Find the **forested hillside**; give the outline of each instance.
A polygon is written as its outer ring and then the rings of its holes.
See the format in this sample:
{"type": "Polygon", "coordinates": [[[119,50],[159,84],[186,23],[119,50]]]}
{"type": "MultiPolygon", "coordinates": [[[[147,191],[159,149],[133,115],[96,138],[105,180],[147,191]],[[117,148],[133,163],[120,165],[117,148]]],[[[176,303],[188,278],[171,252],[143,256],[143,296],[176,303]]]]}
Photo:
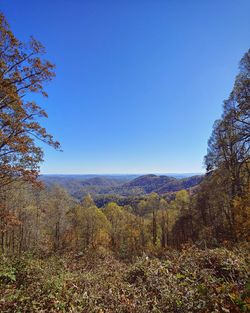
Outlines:
{"type": "Polygon", "coordinates": [[[60,144],[40,124],[41,119],[48,116],[42,107],[30,99],[41,99],[33,94],[47,97],[44,87],[54,76],[54,65],[44,58],[45,48],[33,38],[26,44],[18,40],[12,32],[3,14],[0,17],[0,312],[174,312],[247,312],[250,308],[249,280],[250,198],[250,49],[245,53],[240,61],[239,70],[228,99],[224,101],[221,118],[215,121],[205,158],[206,175],[178,179],[173,177],[152,175],[124,178],[90,177],[84,181],[73,178],[57,180],[50,178],[39,179],[39,166],[44,157],[40,142],[60,150],[60,144]]]}
{"type": "Polygon", "coordinates": [[[140,196],[154,192],[159,194],[163,194],[191,188],[199,184],[202,181],[203,175],[197,175],[184,178],[177,178],[164,175],[159,176],[151,174],[136,177],[135,179],[133,175],[105,176],[94,176],[90,178],[82,176],[78,177],[69,175],[62,175],[58,176],[52,175],[43,175],[39,178],[46,186],[50,187],[57,184],[66,189],[71,195],[80,200],[86,195],[90,194],[94,197],[98,195],[136,196],[140,196]]]}

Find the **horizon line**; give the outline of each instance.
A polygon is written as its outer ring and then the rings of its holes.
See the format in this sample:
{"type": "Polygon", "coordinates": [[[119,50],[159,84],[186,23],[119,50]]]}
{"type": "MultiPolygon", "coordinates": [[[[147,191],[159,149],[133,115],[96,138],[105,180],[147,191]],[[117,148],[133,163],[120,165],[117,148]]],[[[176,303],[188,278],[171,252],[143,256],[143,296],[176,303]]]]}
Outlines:
{"type": "Polygon", "coordinates": [[[204,174],[207,172],[203,171],[205,172],[152,172],[130,173],[41,173],[38,175],[150,175],[171,174],[204,174]]]}

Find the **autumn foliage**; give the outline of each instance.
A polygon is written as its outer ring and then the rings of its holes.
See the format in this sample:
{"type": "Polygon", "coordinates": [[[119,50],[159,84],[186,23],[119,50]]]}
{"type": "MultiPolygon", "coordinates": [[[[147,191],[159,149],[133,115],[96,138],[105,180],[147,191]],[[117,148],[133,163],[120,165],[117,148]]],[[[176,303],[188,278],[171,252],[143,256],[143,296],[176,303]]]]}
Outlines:
{"type": "Polygon", "coordinates": [[[37,93],[47,97],[43,87],[44,83],[49,81],[55,76],[54,69],[54,65],[47,61],[40,58],[45,53],[45,49],[38,41],[33,38],[26,44],[18,40],[11,31],[5,18],[2,13],[0,16],[0,187],[7,185],[16,180],[22,179],[26,181],[35,182],[39,171],[39,164],[42,160],[43,154],[42,149],[38,146],[38,142],[42,141],[58,149],[60,144],[52,138],[40,124],[38,119],[42,117],[47,117],[46,113],[38,104],[31,100],[31,93],[37,93]]]}
{"type": "Polygon", "coordinates": [[[99,206],[95,193],[87,194],[80,200],[71,195],[59,185],[47,186],[41,190],[37,181],[40,163],[43,159],[43,151],[40,144],[45,143],[57,149],[61,147],[40,123],[40,119],[48,117],[46,113],[32,98],[36,94],[47,97],[43,86],[55,76],[53,64],[43,58],[46,49],[32,37],[27,44],[20,41],[12,33],[4,16],[0,13],[0,294],[0,312],[171,312],[175,313],[190,312],[246,312],[250,309],[249,302],[250,174],[250,49],[242,58],[232,92],[224,103],[222,117],[215,122],[205,158],[207,173],[198,186],[162,194],[152,192],[139,198],[133,195],[127,197],[124,205],[112,198],[99,206]]]}

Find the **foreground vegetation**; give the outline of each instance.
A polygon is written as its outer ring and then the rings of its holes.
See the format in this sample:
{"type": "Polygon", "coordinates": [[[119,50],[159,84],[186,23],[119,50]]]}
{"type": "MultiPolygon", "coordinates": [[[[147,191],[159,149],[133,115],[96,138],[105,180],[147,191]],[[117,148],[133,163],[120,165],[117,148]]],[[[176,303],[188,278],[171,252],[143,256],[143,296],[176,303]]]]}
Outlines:
{"type": "Polygon", "coordinates": [[[84,254],[53,255],[41,258],[29,255],[25,255],[20,258],[9,259],[2,257],[0,269],[0,293],[2,297],[0,301],[0,312],[7,312],[143,312],[210,312],[247,312],[250,308],[250,282],[248,277],[250,256],[245,247],[241,246],[232,250],[221,248],[200,250],[194,247],[186,247],[180,252],[167,250],[159,257],[149,257],[145,255],[136,259],[132,262],[126,263],[117,259],[110,253],[103,249],[96,251],[89,251],[84,254]]]}

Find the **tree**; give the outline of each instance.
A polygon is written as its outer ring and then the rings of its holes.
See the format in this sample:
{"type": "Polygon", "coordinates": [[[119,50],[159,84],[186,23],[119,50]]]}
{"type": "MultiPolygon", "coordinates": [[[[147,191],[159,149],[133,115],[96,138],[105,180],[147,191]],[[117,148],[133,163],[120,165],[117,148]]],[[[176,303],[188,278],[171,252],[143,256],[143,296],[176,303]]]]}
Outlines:
{"type": "Polygon", "coordinates": [[[245,240],[249,242],[250,238],[250,185],[249,187],[249,191],[242,197],[236,197],[234,201],[234,209],[236,225],[236,229],[235,230],[238,238],[242,240],[245,240]]]}
{"type": "Polygon", "coordinates": [[[120,248],[122,241],[122,233],[124,225],[126,221],[125,218],[125,214],[122,207],[113,202],[109,202],[106,206],[104,210],[104,213],[109,221],[111,226],[110,228],[111,248],[115,250],[120,248]]]}
{"type": "Polygon", "coordinates": [[[231,199],[244,193],[244,189],[249,185],[250,181],[250,98],[250,49],[243,57],[240,62],[240,71],[235,80],[234,87],[228,99],[224,101],[223,112],[221,119],[217,120],[214,125],[212,134],[208,142],[208,151],[205,157],[205,162],[207,167],[207,171],[210,172],[219,168],[222,168],[229,173],[231,189],[231,199]]]}
{"type": "Polygon", "coordinates": [[[161,237],[161,247],[164,249],[169,243],[169,235],[168,231],[169,221],[167,209],[168,205],[167,201],[163,199],[161,199],[160,202],[160,219],[161,237]]]}
{"type": "Polygon", "coordinates": [[[185,190],[181,190],[176,193],[175,199],[172,204],[173,205],[179,210],[181,214],[184,214],[189,212],[190,197],[187,191],[185,190]]]}
{"type": "Polygon", "coordinates": [[[68,209],[69,211],[73,204],[71,198],[65,189],[58,185],[53,185],[51,189],[48,194],[49,199],[46,215],[47,219],[47,231],[49,235],[54,251],[56,251],[63,248],[63,236],[66,230],[66,216],[68,209]]]}
{"type": "Polygon", "coordinates": [[[53,139],[53,136],[47,133],[46,129],[42,127],[38,121],[38,118],[47,117],[46,112],[37,104],[33,101],[30,101],[32,93],[37,93],[47,97],[43,87],[44,83],[48,82],[55,76],[53,64],[46,60],[41,59],[41,56],[45,54],[45,50],[41,43],[33,38],[26,44],[18,40],[12,32],[3,14],[0,13],[0,187],[7,185],[16,180],[20,179],[34,183],[39,173],[39,164],[43,158],[43,151],[37,144],[38,141],[44,142],[55,148],[59,148],[59,143],[53,139]]]}
{"type": "Polygon", "coordinates": [[[193,204],[194,226],[198,241],[206,242],[206,246],[211,246],[225,240],[232,240],[234,236],[233,212],[230,205],[231,197],[231,191],[228,174],[224,169],[217,169],[212,175],[208,175],[201,184],[197,193],[194,198],[193,204]]]}
{"type": "Polygon", "coordinates": [[[101,209],[96,207],[93,200],[89,194],[83,199],[82,203],[75,206],[69,211],[68,216],[71,226],[71,242],[73,238],[73,241],[76,249],[94,248],[100,245],[108,246],[109,240],[108,235],[110,231],[110,224],[107,218],[101,209]]]}
{"type": "MultiPolygon", "coordinates": [[[[214,125],[212,134],[208,143],[208,151],[205,157],[205,163],[207,167],[207,172],[216,177],[223,175],[224,186],[223,187],[226,191],[227,205],[225,201],[223,206],[221,206],[221,210],[225,213],[234,240],[237,240],[237,225],[235,207],[235,198],[239,203],[239,198],[243,197],[248,193],[250,181],[250,50],[248,50],[240,61],[240,70],[235,80],[234,87],[228,99],[224,101],[223,112],[221,119],[217,120],[214,125]]],[[[222,193],[217,199],[219,203],[223,197],[222,193]]]]}
{"type": "Polygon", "coordinates": [[[178,217],[173,226],[172,231],[172,236],[174,239],[174,245],[179,248],[181,244],[185,243],[189,240],[193,239],[193,218],[190,206],[190,197],[187,191],[185,190],[181,190],[176,193],[176,195],[175,199],[171,204],[175,209],[178,213],[178,217]]]}

